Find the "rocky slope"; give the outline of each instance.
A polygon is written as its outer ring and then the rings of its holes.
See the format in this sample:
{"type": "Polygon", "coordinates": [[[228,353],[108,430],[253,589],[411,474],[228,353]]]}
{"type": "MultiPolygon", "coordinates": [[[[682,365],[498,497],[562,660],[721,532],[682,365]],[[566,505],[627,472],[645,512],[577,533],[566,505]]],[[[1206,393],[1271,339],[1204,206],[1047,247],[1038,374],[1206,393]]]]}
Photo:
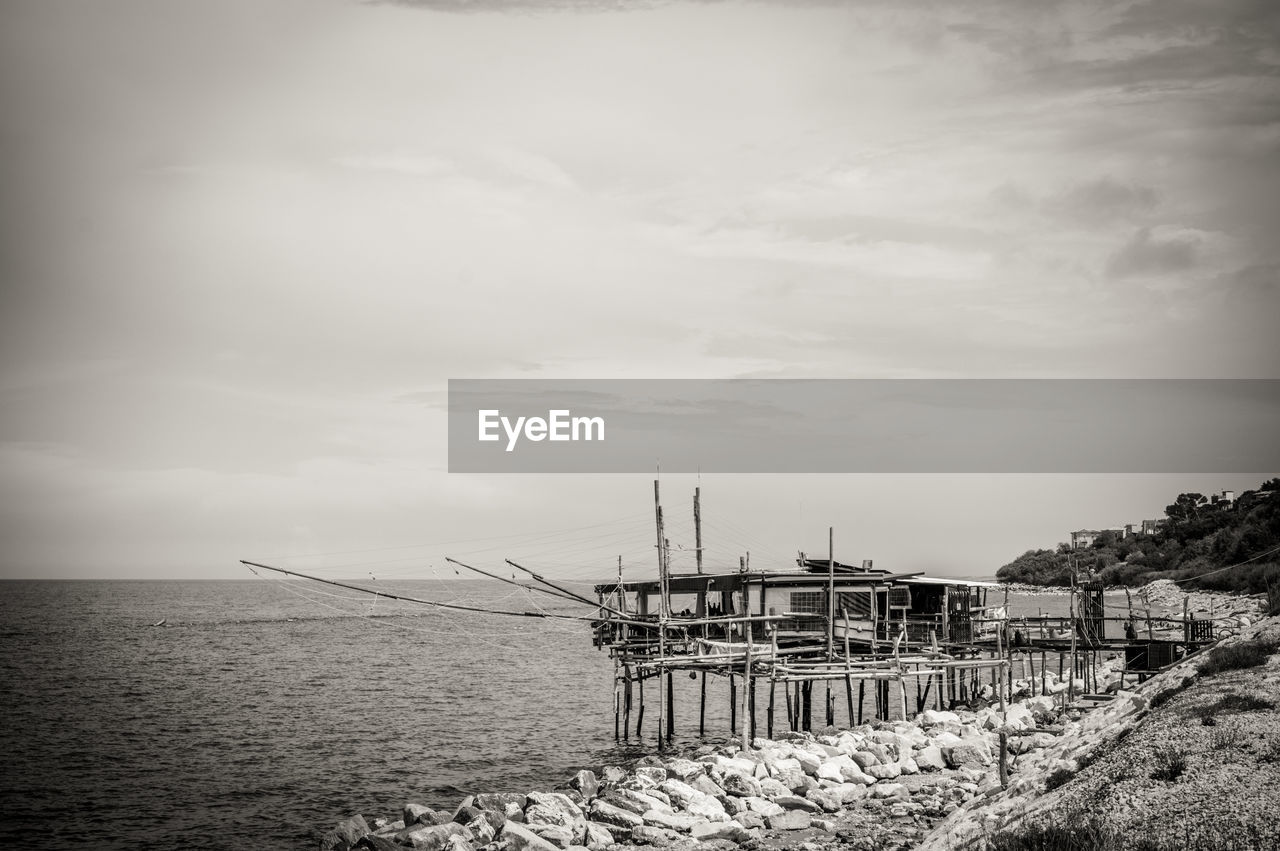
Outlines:
{"type": "Polygon", "coordinates": [[[1181,849],[1280,849],[1280,745],[1280,655],[1267,655],[1280,649],[1280,618],[1273,617],[1254,625],[1149,680],[1138,689],[1085,716],[1077,728],[1069,728],[1059,744],[1032,756],[1021,766],[1009,788],[969,802],[933,830],[917,847],[922,851],[967,848],[1000,848],[1181,849]],[[1216,670],[1241,658],[1263,663],[1239,669],[1216,670]]]}

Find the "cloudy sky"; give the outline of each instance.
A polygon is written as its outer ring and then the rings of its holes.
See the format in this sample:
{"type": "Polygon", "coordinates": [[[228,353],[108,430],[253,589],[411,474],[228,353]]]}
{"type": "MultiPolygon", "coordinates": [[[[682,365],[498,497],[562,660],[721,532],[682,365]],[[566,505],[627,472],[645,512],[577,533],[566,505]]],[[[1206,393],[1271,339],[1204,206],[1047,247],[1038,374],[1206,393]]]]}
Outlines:
{"type": "MultiPolygon", "coordinates": [[[[449,476],[442,399],[449,377],[1137,377],[1280,378],[1280,6],[1259,2],[952,3],[466,2],[19,0],[0,7],[0,324],[0,576],[246,577],[236,559],[260,557],[341,570],[315,554],[373,550],[392,556],[338,556],[341,565],[396,559],[405,572],[436,564],[442,552],[523,555],[565,575],[607,574],[614,549],[640,574],[651,569],[651,485],[645,476],[449,476]]],[[[985,574],[1028,547],[1052,545],[1080,526],[1110,526],[1152,517],[1181,490],[1245,489],[1276,470],[1253,476],[703,476],[708,515],[724,523],[708,545],[724,563],[824,548],[828,524],[837,527],[837,557],[897,568],[985,574]]],[[[694,477],[664,480],[672,514],[686,512],[694,477]]]]}

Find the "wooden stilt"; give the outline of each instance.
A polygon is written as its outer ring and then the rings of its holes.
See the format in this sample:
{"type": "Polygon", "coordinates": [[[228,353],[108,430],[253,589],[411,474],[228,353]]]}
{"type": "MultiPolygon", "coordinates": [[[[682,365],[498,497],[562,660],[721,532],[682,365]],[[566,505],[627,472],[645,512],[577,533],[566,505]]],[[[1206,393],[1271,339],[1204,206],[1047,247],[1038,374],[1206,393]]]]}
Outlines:
{"type": "Polygon", "coordinates": [[[641,677],[638,681],[638,705],[636,729],[637,738],[642,738],[643,720],[645,704],[644,703],[644,689],[643,680],[641,677]]]}
{"type": "Polygon", "coordinates": [[[803,711],[802,713],[803,731],[808,732],[812,731],[812,690],[813,680],[804,681],[802,690],[803,698],[803,711]]]}
{"type": "Polygon", "coordinates": [[[673,739],[674,731],[674,679],[673,672],[668,671],[667,676],[667,683],[666,698],[667,702],[666,723],[666,734],[668,742],[673,739]]]}
{"type": "Polygon", "coordinates": [[[630,733],[630,719],[631,715],[633,687],[630,669],[630,665],[624,666],[624,674],[625,678],[623,696],[623,720],[622,729],[624,741],[629,739],[630,733]]]}
{"type": "Polygon", "coordinates": [[[699,716],[699,737],[705,736],[705,721],[706,699],[706,671],[703,671],[701,675],[699,716]]]}
{"type": "Polygon", "coordinates": [[[730,673],[729,678],[730,702],[730,733],[735,736],[737,732],[737,691],[736,682],[734,674],[730,673]]]}
{"type": "Polygon", "coordinates": [[[859,682],[857,711],[857,723],[860,727],[863,723],[863,708],[865,697],[865,689],[866,679],[860,679],[859,682]]]}
{"type": "Polygon", "coordinates": [[[775,694],[776,690],[776,680],[771,677],[770,679],[769,698],[767,712],[767,734],[768,738],[772,739],[774,735],[775,694]]]}

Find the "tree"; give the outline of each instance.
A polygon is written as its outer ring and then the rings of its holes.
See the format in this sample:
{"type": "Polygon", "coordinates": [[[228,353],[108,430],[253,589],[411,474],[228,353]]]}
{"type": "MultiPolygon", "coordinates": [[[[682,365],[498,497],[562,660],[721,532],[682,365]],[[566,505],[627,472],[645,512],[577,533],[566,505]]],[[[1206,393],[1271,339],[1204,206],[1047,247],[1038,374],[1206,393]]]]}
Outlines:
{"type": "Polygon", "coordinates": [[[1165,514],[1172,523],[1185,523],[1195,518],[1199,507],[1206,502],[1206,498],[1201,494],[1197,493],[1183,493],[1178,496],[1174,504],[1165,507],[1165,514]]]}

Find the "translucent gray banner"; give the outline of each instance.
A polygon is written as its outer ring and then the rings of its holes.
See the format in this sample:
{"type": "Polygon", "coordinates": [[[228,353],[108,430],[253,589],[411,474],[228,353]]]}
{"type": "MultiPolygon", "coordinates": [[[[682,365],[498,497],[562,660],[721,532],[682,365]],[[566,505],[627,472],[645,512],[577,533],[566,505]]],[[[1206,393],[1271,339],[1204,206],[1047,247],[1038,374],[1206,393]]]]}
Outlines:
{"type": "Polygon", "coordinates": [[[672,473],[1274,473],[1280,467],[1280,379],[1081,380],[1067,379],[891,380],[661,380],[452,379],[449,383],[449,471],[459,473],[652,473],[657,465],[672,473]]]}

